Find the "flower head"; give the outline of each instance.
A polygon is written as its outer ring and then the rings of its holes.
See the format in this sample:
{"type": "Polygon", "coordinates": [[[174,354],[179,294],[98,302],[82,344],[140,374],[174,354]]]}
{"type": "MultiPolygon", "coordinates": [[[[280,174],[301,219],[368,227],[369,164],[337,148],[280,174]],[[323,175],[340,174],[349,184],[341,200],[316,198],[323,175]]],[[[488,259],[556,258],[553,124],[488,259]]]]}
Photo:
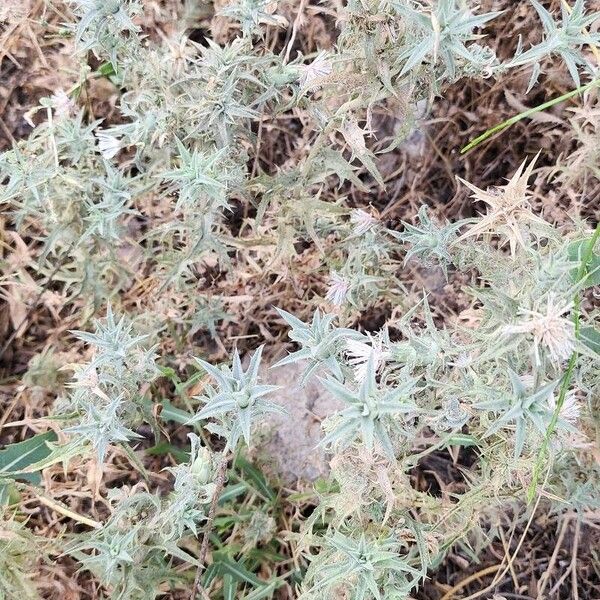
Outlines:
{"type": "Polygon", "coordinates": [[[515,255],[517,246],[527,247],[528,230],[547,230],[547,223],[532,212],[528,190],[528,181],[532,174],[536,158],[526,167],[526,161],[522,163],[515,173],[506,185],[490,190],[485,191],[460,178],[458,179],[473,192],[472,198],[476,201],[485,202],[488,206],[488,212],[474,225],[458,238],[458,243],[468,237],[497,233],[503,237],[502,243],[509,243],[511,255],[515,255]]]}
{"type": "Polygon", "coordinates": [[[381,369],[391,354],[384,348],[383,341],[379,338],[367,334],[365,342],[357,339],[348,339],[346,342],[346,349],[349,363],[353,366],[354,370],[355,379],[358,383],[364,381],[367,375],[367,370],[370,357],[376,372],[381,369]]]}
{"type": "Polygon", "coordinates": [[[329,282],[329,289],[326,295],[326,299],[333,304],[340,307],[347,299],[350,286],[349,282],[335,271],[332,271],[329,282]]]}
{"type": "Polygon", "coordinates": [[[569,358],[575,348],[575,331],[573,322],[564,316],[572,309],[572,304],[561,304],[551,295],[547,300],[545,309],[521,310],[521,321],[515,325],[507,326],[504,330],[506,334],[522,334],[533,337],[535,363],[540,365],[540,348],[545,348],[553,362],[558,363],[569,358]]]}
{"type": "Polygon", "coordinates": [[[56,118],[70,117],[76,110],[76,104],[63,89],[59,90],[50,97],[50,100],[55,111],[56,118]]]}
{"type": "MultiPolygon", "coordinates": [[[[579,419],[581,407],[574,391],[570,391],[566,395],[562,406],[559,413],[560,418],[569,423],[574,425],[579,419]]],[[[557,401],[554,395],[549,399],[549,405],[553,412],[556,409],[557,401]]]]}
{"type": "Polygon", "coordinates": [[[367,212],[361,209],[354,209],[351,214],[350,219],[351,223],[354,225],[353,232],[353,236],[361,236],[372,228],[378,223],[377,219],[367,212]]]}
{"type": "Polygon", "coordinates": [[[108,160],[114,157],[118,153],[121,148],[121,143],[119,139],[104,130],[99,130],[96,134],[99,149],[103,157],[108,160]]]}

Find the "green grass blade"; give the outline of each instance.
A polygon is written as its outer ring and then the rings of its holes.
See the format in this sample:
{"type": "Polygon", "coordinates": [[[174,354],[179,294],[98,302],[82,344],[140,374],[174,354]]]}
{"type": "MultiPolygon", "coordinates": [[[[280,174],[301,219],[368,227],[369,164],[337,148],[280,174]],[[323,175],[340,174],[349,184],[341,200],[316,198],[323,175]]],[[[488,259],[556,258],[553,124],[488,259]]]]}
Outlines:
{"type": "Polygon", "coordinates": [[[502,131],[522,120],[576,96],[596,86],[600,85],[600,79],[596,79],[589,83],[579,87],[574,90],[516,115],[504,121],[489,129],[479,136],[470,142],[460,150],[460,154],[464,154],[471,150],[497,133],[502,131]]]}

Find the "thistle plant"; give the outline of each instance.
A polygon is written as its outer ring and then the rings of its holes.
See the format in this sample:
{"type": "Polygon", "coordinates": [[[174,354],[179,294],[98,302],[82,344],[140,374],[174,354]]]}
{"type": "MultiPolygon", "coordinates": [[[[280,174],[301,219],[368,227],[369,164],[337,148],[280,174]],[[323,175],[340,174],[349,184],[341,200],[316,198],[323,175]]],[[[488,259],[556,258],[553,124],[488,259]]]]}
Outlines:
{"type": "MultiPolygon", "coordinates": [[[[393,110],[398,105],[405,121],[387,150],[397,147],[408,128],[415,103],[439,93],[445,85],[462,76],[493,75],[511,67],[536,63],[557,48],[567,57],[594,42],[593,34],[580,33],[594,18],[580,1],[563,15],[564,27],[546,36],[559,42],[543,43],[533,54],[528,50],[503,66],[482,43],[478,30],[494,20],[496,13],[478,14],[461,1],[447,0],[432,6],[424,2],[386,1],[375,10],[358,1],[340,9],[340,32],[337,50],[319,52],[316,58],[288,57],[256,49],[264,28],[284,24],[275,3],[260,1],[231,2],[222,8],[221,16],[241,24],[241,35],[221,46],[209,39],[205,48],[185,39],[167,39],[160,45],[142,43],[136,19],[141,10],[139,3],[127,0],[74,0],[70,4],[79,23],[71,26],[82,62],[90,49],[101,59],[111,61],[106,71],[120,89],[118,108],[123,118],[116,125],[88,119],[75,103],[88,78],[98,76],[82,63],[82,79],[73,93],[58,92],[39,106],[49,119],[35,127],[28,139],[0,158],[0,174],[7,184],[0,195],[0,203],[10,203],[23,234],[30,229],[33,220],[43,222],[47,250],[38,266],[39,273],[52,273],[56,266],[70,302],[81,291],[95,311],[127,286],[131,276],[120,257],[124,252],[141,255],[135,267],[156,269],[165,289],[193,289],[197,271],[214,259],[228,269],[232,242],[226,223],[232,199],[255,202],[260,206],[253,227],[275,237],[280,256],[293,257],[295,239],[308,238],[323,250],[322,239],[340,228],[344,207],[318,199],[319,187],[332,175],[363,190],[366,186],[358,175],[363,168],[377,185],[384,186],[370,143],[374,105],[393,110]],[[255,144],[253,125],[266,114],[277,115],[290,111],[307,111],[307,130],[317,134],[312,147],[272,176],[247,168],[255,144]],[[176,213],[140,235],[132,235],[126,224],[147,216],[139,210],[151,189],[165,202],[177,193],[176,213]],[[342,89],[346,80],[358,94],[353,99],[342,89]],[[83,193],[85,208],[78,201],[83,193]]],[[[395,266],[382,269],[390,252],[385,236],[359,235],[362,243],[350,252],[342,244],[327,263],[347,284],[346,300],[354,308],[363,308],[387,293],[383,283],[395,266]]],[[[392,299],[396,302],[402,287],[393,285],[392,299]]],[[[574,66],[589,70],[587,63],[576,60],[574,66]]],[[[539,12],[547,29],[550,23],[545,12],[539,12]]],[[[191,308],[181,321],[190,321],[191,308]]]]}
{"type": "Polygon", "coordinates": [[[244,372],[239,354],[235,350],[231,367],[223,365],[220,369],[201,359],[195,360],[215,381],[218,387],[207,386],[205,395],[200,398],[206,405],[189,421],[189,424],[217,416],[217,421],[206,426],[211,431],[227,439],[226,450],[234,449],[237,445],[241,436],[249,446],[252,421],[270,412],[281,412],[282,408],[264,397],[276,390],[278,386],[259,384],[259,370],[263,346],[253,354],[248,367],[244,372]]]}
{"type": "MultiPolygon", "coordinates": [[[[13,263],[2,254],[3,286],[31,289],[38,299],[5,296],[28,314],[42,303],[57,323],[67,315],[88,331],[71,332],[87,356],[68,366],[74,377],[51,411],[60,442],[43,441],[23,472],[0,462],[2,481],[38,491],[56,475],[36,471],[75,458],[103,475],[92,500],[103,506],[96,522],[44,496],[49,508],[93,531],[68,528],[57,544],[117,600],[151,599],[175,589],[206,597],[270,598],[285,584],[299,598],[407,599],[452,549],[479,552],[499,534],[494,515],[508,508],[517,520],[527,512],[515,501],[542,490],[553,511],[598,509],[597,474],[586,447],[598,432],[598,312],[588,300],[600,272],[598,236],[580,219],[558,229],[536,211],[530,186],[536,160],[525,160],[506,182],[488,190],[462,180],[481,214],[452,222],[437,222],[424,205],[395,231],[380,204],[390,177],[382,155],[398,148],[416,124],[418,110],[462,78],[498,78],[511,69],[532,68],[531,88],[549,59],[565,64],[575,84],[598,75],[587,51],[596,52],[600,38],[591,26],[598,18],[582,0],[561,4],[560,19],[532,0],[543,30],[541,42],[501,62],[485,35],[498,15],[465,0],[351,0],[326,4],[239,0],[194,6],[203,17],[190,34],[177,23],[153,37],[147,30],[141,3],[135,0],[71,0],[63,13],[74,52],[67,71],[77,79],[43,100],[24,117],[32,130],[0,156],[0,204],[6,211],[6,230],[22,254],[13,263]],[[313,512],[284,537],[277,529],[279,515],[306,513],[279,509],[281,497],[251,466],[251,482],[232,481],[244,447],[257,439],[253,432],[269,413],[282,413],[267,369],[261,372],[262,346],[245,363],[232,341],[262,335],[273,341],[267,322],[278,315],[289,327],[290,353],[273,366],[303,363],[302,385],[314,378],[344,406],[323,420],[322,444],[330,455],[330,478],[315,485],[313,512]],[[401,274],[407,265],[442,269],[448,283],[472,282],[460,292],[466,310],[443,321],[435,292],[414,303],[401,274]],[[459,464],[462,479],[436,493],[414,483],[428,460],[459,456],[461,448],[473,448],[473,469],[459,464]],[[337,31],[328,48],[300,41],[305,19],[321,10],[337,31]],[[301,300],[302,316],[271,307],[283,296],[263,292],[284,282],[301,300]],[[248,326],[239,337],[220,326],[245,310],[247,300],[268,315],[263,322],[247,309],[248,326]],[[97,79],[111,89],[111,111],[99,120],[89,93],[97,79]],[[122,452],[136,468],[139,476],[108,478],[107,462],[122,452]],[[299,572],[289,573],[289,553],[271,567],[282,537],[294,540],[299,572]],[[368,308],[389,317],[379,330],[364,330],[368,308]],[[184,436],[169,421],[188,428],[189,455],[184,436]],[[166,469],[158,478],[148,471],[158,462],[166,469]],[[244,493],[252,495],[231,508],[227,503],[244,493]],[[190,40],[211,29],[216,39],[190,40]],[[132,312],[116,317],[112,303],[132,312]],[[593,482],[581,485],[575,475],[582,473],[593,482]]],[[[32,577],[40,546],[17,507],[0,524],[0,598],[36,598],[32,577]]],[[[597,177],[598,117],[591,88],[584,109],[573,115],[576,158],[563,157],[555,182],[561,189],[569,172],[586,185],[597,177]]],[[[64,357],[50,348],[32,359],[24,386],[54,386],[63,385],[55,370],[64,357]]],[[[39,337],[43,317],[27,336],[13,323],[27,353],[39,337]]]]}
{"type": "Polygon", "coordinates": [[[396,301],[403,294],[403,285],[393,274],[399,263],[395,254],[394,245],[385,230],[374,216],[364,211],[351,211],[350,220],[345,224],[350,227],[348,234],[339,244],[336,255],[332,257],[331,264],[340,267],[331,271],[329,277],[329,287],[325,298],[332,306],[362,310],[383,297],[396,301]]]}
{"type": "MultiPolygon", "coordinates": [[[[341,578],[363,563],[358,559],[341,569],[341,556],[332,563],[341,525],[358,537],[368,531],[378,539],[385,539],[387,521],[404,522],[412,502],[421,505],[420,528],[408,537],[408,555],[420,557],[424,566],[438,560],[451,545],[480,531],[490,506],[502,506],[518,489],[527,497],[527,480],[536,477],[539,460],[561,461],[582,441],[583,397],[589,397],[595,380],[587,366],[598,361],[598,354],[577,337],[582,313],[573,322],[574,300],[586,285],[586,278],[573,275],[574,264],[587,264],[580,273],[593,264],[595,237],[587,242],[568,239],[528,211],[527,174],[522,166],[504,189],[488,193],[491,202],[509,202],[509,210],[497,213],[508,226],[506,230],[488,225],[488,215],[446,226],[444,230],[424,220],[429,230],[410,226],[393,236],[405,244],[415,260],[430,260],[430,252],[444,239],[442,256],[450,277],[450,269],[477,268],[491,289],[476,287],[473,292],[482,304],[477,328],[456,326],[451,331],[436,325],[427,299],[379,332],[354,337],[345,332],[347,346],[332,345],[339,379],[323,379],[322,384],[346,406],[323,422],[324,442],[333,453],[333,475],[344,494],[359,495],[364,501],[348,506],[336,495],[322,500],[314,518],[305,523],[306,545],[316,547],[305,583],[306,598],[317,598],[341,592],[360,599],[383,597],[383,580],[366,582],[361,573],[341,578]],[[415,491],[401,475],[421,456],[452,443],[478,445],[484,476],[472,476],[464,492],[456,496],[448,522],[443,501],[415,491]],[[498,251],[490,236],[479,239],[482,232],[501,232],[500,248],[508,238],[508,251],[498,251]],[[579,352],[577,380],[565,379],[565,370],[579,352]],[[434,530],[436,534],[434,551],[431,555],[424,540],[434,530]],[[330,523],[326,530],[314,530],[320,518],[330,523]],[[396,500],[399,493],[411,498],[406,507],[396,500]],[[510,206],[524,213],[518,221],[512,217],[510,206]],[[539,452],[549,438],[549,455],[539,452]],[[420,246],[422,238],[436,242],[420,246]],[[476,521],[468,519],[475,506],[476,521]],[[390,332],[394,330],[397,341],[390,340],[390,332]]],[[[402,573],[402,559],[396,556],[388,580],[397,598],[406,598],[421,576],[416,570],[407,580],[402,573]]],[[[284,315],[303,348],[309,338],[297,334],[301,324],[284,315]]],[[[349,542],[342,554],[353,557],[349,542]]]]}
{"type": "Polygon", "coordinates": [[[181,163],[179,167],[162,174],[162,178],[175,184],[180,191],[176,206],[176,210],[191,203],[196,203],[200,199],[203,210],[212,211],[228,207],[226,196],[227,182],[221,180],[223,173],[222,165],[216,166],[225,160],[226,149],[206,154],[197,151],[191,152],[184,146],[180,140],[176,139],[179,157],[181,163]]]}
{"type": "Polygon", "coordinates": [[[300,361],[308,361],[302,380],[304,382],[322,367],[326,369],[335,377],[340,380],[344,379],[341,363],[338,358],[338,354],[342,348],[344,339],[360,336],[356,333],[346,328],[334,328],[333,323],[336,317],[331,314],[323,314],[317,309],[314,314],[310,325],[301,321],[286,311],[278,309],[278,313],[292,328],[289,334],[290,339],[302,345],[301,349],[294,352],[279,361],[272,366],[276,367],[300,361]]]}
{"type": "Polygon", "coordinates": [[[461,227],[462,223],[447,224],[442,227],[433,222],[429,216],[425,205],[419,209],[417,216],[419,222],[414,225],[403,223],[405,229],[401,232],[389,231],[392,236],[403,242],[411,245],[405,256],[404,263],[406,264],[412,257],[418,257],[420,263],[425,266],[432,266],[439,265],[447,275],[447,268],[451,263],[452,259],[449,248],[456,238],[456,231],[461,227]]]}
{"type": "Polygon", "coordinates": [[[409,380],[388,390],[379,390],[376,382],[375,363],[371,353],[367,363],[365,376],[358,390],[349,389],[334,379],[322,380],[324,387],[349,406],[331,419],[332,423],[324,423],[326,430],[330,430],[322,440],[322,444],[345,448],[359,437],[363,445],[370,452],[374,452],[374,444],[393,460],[394,450],[388,428],[398,428],[400,415],[407,416],[418,412],[418,407],[409,398],[414,389],[414,382],[409,380]]]}
{"type": "Polygon", "coordinates": [[[132,600],[157,597],[161,583],[177,580],[176,572],[169,567],[173,557],[196,565],[196,559],[177,544],[186,536],[197,535],[197,526],[205,520],[208,507],[215,492],[213,460],[210,451],[202,446],[197,436],[190,434],[191,450],[189,462],[170,469],[174,476],[173,491],[163,499],[140,486],[128,490],[122,489],[112,494],[113,512],[105,524],[90,535],[84,535],[72,541],[67,551],[81,562],[82,566],[98,577],[102,584],[108,587],[115,598],[132,600]]]}
{"type": "Polygon", "coordinates": [[[561,3],[561,20],[558,24],[552,15],[538,0],[530,0],[538,14],[544,30],[543,40],[538,44],[524,51],[520,44],[514,57],[507,65],[511,67],[527,64],[534,64],[530,81],[529,88],[533,87],[537,81],[541,72],[541,58],[558,54],[567,67],[576,87],[580,86],[580,71],[581,67],[589,75],[593,75],[597,70],[590,62],[583,51],[585,45],[596,49],[600,43],[600,35],[589,30],[590,26],[596,21],[597,17],[595,13],[586,13],[586,7],[585,0],[576,0],[572,7],[565,3],[561,3]]]}
{"type": "MultiPolygon", "coordinates": [[[[481,402],[474,406],[479,409],[495,411],[498,416],[484,434],[484,438],[493,434],[501,428],[514,423],[514,453],[516,458],[522,454],[528,431],[532,425],[541,436],[547,431],[552,414],[556,405],[554,396],[558,381],[543,385],[536,386],[535,392],[530,391],[519,376],[514,371],[507,369],[512,388],[511,392],[506,396],[481,402]]],[[[560,427],[576,431],[568,421],[577,419],[577,411],[572,411],[568,418],[560,418],[560,427]]]]}
{"type": "Polygon", "coordinates": [[[391,3],[414,29],[410,40],[411,46],[400,55],[399,60],[403,62],[401,76],[428,63],[435,71],[439,71],[439,76],[454,79],[461,63],[469,65],[471,70],[477,66],[480,73],[492,73],[497,61],[492,51],[470,43],[481,37],[474,33],[476,28],[481,28],[488,22],[496,17],[501,13],[493,12],[476,15],[455,0],[442,0],[434,5],[429,14],[425,13],[420,5],[413,6],[409,3],[391,3]],[[437,67],[440,62],[443,68],[437,67]]]}
{"type": "Polygon", "coordinates": [[[418,569],[411,566],[408,557],[402,556],[398,553],[398,543],[391,539],[371,540],[363,534],[356,538],[337,532],[326,541],[326,547],[322,555],[312,562],[307,577],[308,582],[314,582],[310,592],[300,597],[307,600],[312,599],[325,598],[346,593],[350,587],[354,598],[371,598],[381,600],[385,597],[395,597],[409,593],[420,573],[418,569]],[[389,581],[394,581],[390,587],[389,581]]]}
{"type": "Polygon", "coordinates": [[[122,444],[141,437],[131,429],[143,421],[147,410],[141,387],[158,375],[153,347],[146,348],[147,335],[134,335],[133,324],[124,316],[117,320],[109,304],[105,321],[97,321],[95,333],[75,332],[76,336],[94,348],[94,355],[88,363],[75,366],[74,380],[69,386],[74,390],[67,398],[63,398],[57,406],[59,414],[77,423],[65,428],[65,432],[74,436],[73,442],[76,446],[89,444],[102,464],[109,446],[118,443],[122,444]]]}
{"type": "Polygon", "coordinates": [[[70,0],[79,19],[75,32],[76,39],[81,43],[83,49],[90,49],[97,53],[107,54],[113,65],[118,66],[118,54],[127,52],[128,42],[136,38],[122,35],[126,32],[137,33],[141,29],[132,21],[133,17],[141,11],[141,4],[135,0],[109,0],[105,2],[101,0],[70,0]]]}
{"type": "Polygon", "coordinates": [[[250,36],[253,34],[262,35],[264,25],[268,25],[281,26],[286,25],[286,19],[274,13],[277,7],[277,3],[270,0],[241,0],[238,2],[233,2],[221,9],[220,14],[238,21],[244,36],[250,36]]]}

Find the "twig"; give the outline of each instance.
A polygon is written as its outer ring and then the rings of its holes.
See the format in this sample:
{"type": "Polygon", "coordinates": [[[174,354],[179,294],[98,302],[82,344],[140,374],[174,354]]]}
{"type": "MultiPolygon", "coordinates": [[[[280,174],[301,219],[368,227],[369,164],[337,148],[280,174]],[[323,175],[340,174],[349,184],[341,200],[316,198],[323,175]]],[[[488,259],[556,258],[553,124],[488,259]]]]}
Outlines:
{"type": "Polygon", "coordinates": [[[576,568],[579,538],[581,521],[578,516],[576,523],[573,543],[572,548],[572,556],[569,568],[565,570],[563,574],[550,591],[548,596],[553,596],[560,588],[569,575],[571,575],[572,597],[574,600],[579,598],[577,587],[576,568]]]}
{"type": "Polygon", "coordinates": [[[205,598],[207,595],[201,583],[201,577],[208,550],[210,535],[212,530],[220,495],[224,485],[229,458],[229,452],[225,452],[222,457],[215,480],[215,489],[204,530],[202,542],[198,558],[198,565],[192,590],[190,600],[195,600],[198,592],[201,592],[205,598]]]}
{"type": "Polygon", "coordinates": [[[441,600],[451,600],[455,595],[458,591],[465,587],[474,580],[482,578],[501,569],[503,565],[499,564],[497,565],[493,565],[483,569],[467,577],[461,581],[444,594],[441,600]]]}
{"type": "Polygon", "coordinates": [[[559,551],[561,547],[570,522],[572,517],[571,512],[565,516],[561,526],[556,544],[547,568],[540,578],[537,597],[542,598],[545,589],[549,581],[549,579],[557,559],[559,551]]]}
{"type": "Polygon", "coordinates": [[[20,399],[19,395],[17,394],[10,403],[8,407],[4,410],[4,414],[0,418],[0,431],[6,426],[6,422],[14,409],[18,403],[20,399]]]}
{"type": "Polygon", "coordinates": [[[571,580],[572,596],[573,600],[579,600],[578,586],[577,575],[577,566],[578,546],[580,537],[581,525],[581,521],[579,517],[577,517],[575,525],[574,542],[573,541],[572,557],[570,566],[571,576],[571,580]]]}
{"type": "Polygon", "coordinates": [[[301,0],[296,17],[293,24],[291,36],[289,41],[287,47],[284,60],[284,64],[288,62],[293,44],[294,44],[300,22],[307,0],[301,0]]]}
{"type": "Polygon", "coordinates": [[[42,504],[64,516],[93,528],[98,529],[102,527],[102,523],[99,522],[84,516],[71,510],[65,506],[44,494],[35,491],[34,494],[37,499],[42,504]]]}
{"type": "MultiPolygon", "coordinates": [[[[510,553],[510,548],[509,544],[507,544],[503,529],[500,525],[499,532],[504,551],[507,557],[510,553]]],[[[509,563],[511,576],[512,577],[515,590],[519,588],[517,575],[514,569],[514,565],[512,563],[509,563]]]]}

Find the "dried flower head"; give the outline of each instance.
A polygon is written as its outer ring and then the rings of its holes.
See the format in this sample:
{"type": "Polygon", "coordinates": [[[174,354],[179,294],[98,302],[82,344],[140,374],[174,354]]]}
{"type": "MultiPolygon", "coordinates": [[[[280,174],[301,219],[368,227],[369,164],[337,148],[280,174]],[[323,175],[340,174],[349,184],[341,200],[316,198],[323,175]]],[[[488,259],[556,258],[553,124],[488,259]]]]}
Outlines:
{"type": "Polygon", "coordinates": [[[461,182],[473,191],[473,200],[486,203],[489,207],[487,214],[483,216],[462,235],[457,239],[457,243],[469,237],[477,237],[481,235],[500,235],[503,244],[508,242],[512,256],[516,254],[517,245],[524,249],[528,247],[529,233],[539,231],[547,231],[548,225],[545,221],[533,213],[529,200],[528,187],[528,181],[533,171],[536,160],[534,157],[525,170],[526,162],[525,160],[506,185],[492,190],[484,191],[460,178],[461,182]]]}
{"type": "Polygon", "coordinates": [[[572,310],[572,303],[564,304],[551,294],[543,301],[539,302],[537,307],[531,310],[525,309],[520,310],[520,321],[516,324],[505,327],[503,332],[508,335],[524,335],[533,342],[533,353],[536,364],[540,365],[542,353],[547,353],[553,362],[560,363],[569,358],[574,350],[575,346],[575,330],[573,320],[564,316],[572,310]]]}

